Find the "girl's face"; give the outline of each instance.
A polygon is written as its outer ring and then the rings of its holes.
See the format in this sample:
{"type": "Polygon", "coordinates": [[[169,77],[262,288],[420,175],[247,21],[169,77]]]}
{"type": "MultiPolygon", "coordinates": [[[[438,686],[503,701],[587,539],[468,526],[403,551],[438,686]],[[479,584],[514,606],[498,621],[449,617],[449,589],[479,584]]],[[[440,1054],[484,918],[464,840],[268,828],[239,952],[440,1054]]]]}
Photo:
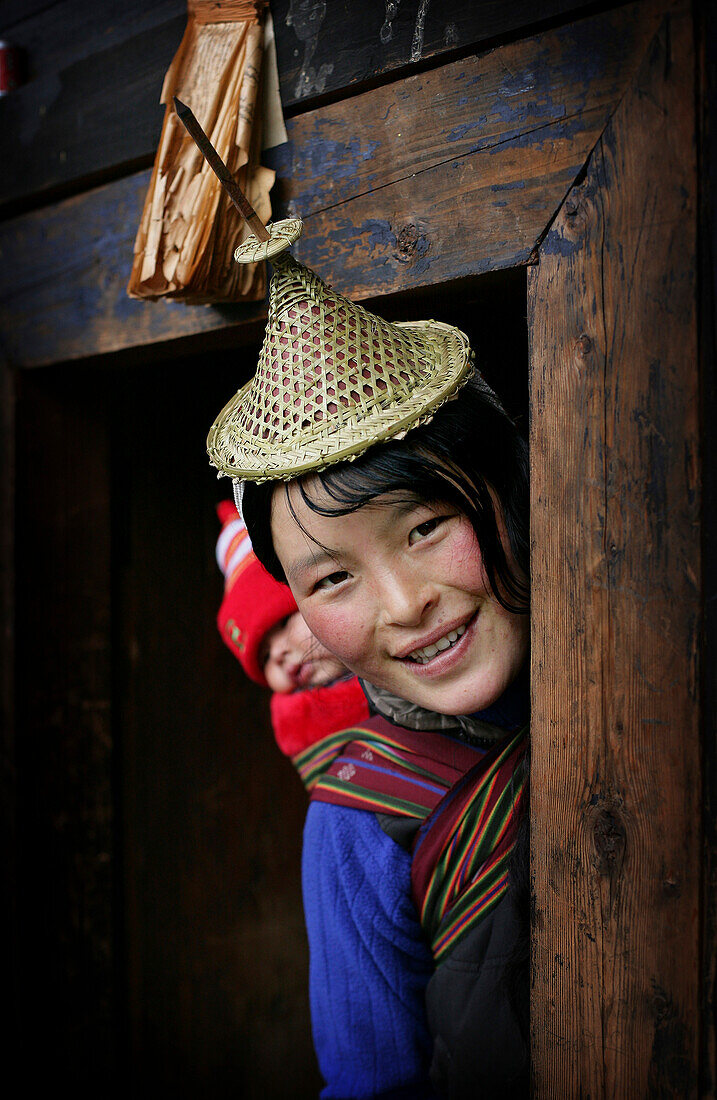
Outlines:
{"type": "Polygon", "coordinates": [[[299,689],[326,685],[346,672],[345,666],[314,638],[299,612],[294,612],[271,629],[262,641],[259,656],[268,685],[274,692],[289,693],[299,689]]]}
{"type": "MultiPolygon", "coordinates": [[[[441,714],[468,714],[485,708],[497,700],[519,671],[527,654],[529,617],[508,612],[489,589],[476,536],[467,518],[453,506],[406,502],[404,495],[388,494],[346,516],[320,516],[307,507],[295,486],[289,488],[296,516],[310,538],[302,534],[287,505],[284,486],[274,491],[271,529],[275,548],[300,610],[311,632],[349,668],[376,686],[441,714]]],[[[310,478],[305,485],[311,497],[321,504],[323,491],[318,481],[310,478]]]]}

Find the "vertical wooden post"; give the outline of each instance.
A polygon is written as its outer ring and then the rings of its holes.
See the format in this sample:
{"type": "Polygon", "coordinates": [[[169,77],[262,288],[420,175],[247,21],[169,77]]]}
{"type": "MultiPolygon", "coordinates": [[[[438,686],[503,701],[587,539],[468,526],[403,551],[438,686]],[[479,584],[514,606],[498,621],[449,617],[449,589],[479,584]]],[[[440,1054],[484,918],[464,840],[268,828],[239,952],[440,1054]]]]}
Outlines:
{"type": "MultiPolygon", "coordinates": [[[[713,1098],[717,1093],[717,736],[717,580],[717,439],[714,431],[707,428],[702,439],[703,480],[703,529],[702,533],[704,622],[703,639],[703,812],[704,846],[702,928],[702,966],[700,1096],[713,1098]]],[[[700,328],[702,387],[700,398],[703,425],[712,426],[717,418],[717,42],[714,31],[717,14],[717,0],[703,0],[696,8],[699,86],[700,220],[699,244],[700,262],[700,328]]]]}
{"type": "Polygon", "coordinates": [[[699,882],[701,791],[699,725],[700,540],[698,429],[698,353],[695,303],[696,203],[692,21],[689,7],[681,4],[667,14],[638,74],[591,157],[585,180],[570,192],[540,250],[540,263],[529,276],[531,346],[534,736],[532,794],[535,909],[532,1030],[535,1088],[537,1097],[593,1097],[694,1096],[697,1091],[699,970],[699,882]]]}

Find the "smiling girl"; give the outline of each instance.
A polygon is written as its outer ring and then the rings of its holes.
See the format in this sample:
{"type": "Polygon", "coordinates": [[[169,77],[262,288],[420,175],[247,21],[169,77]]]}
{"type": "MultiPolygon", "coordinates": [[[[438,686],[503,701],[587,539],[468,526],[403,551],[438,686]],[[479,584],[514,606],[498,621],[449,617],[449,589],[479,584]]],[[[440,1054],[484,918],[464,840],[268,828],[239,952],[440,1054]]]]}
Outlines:
{"type": "MultiPolygon", "coordinates": [[[[351,512],[340,512],[318,476],[307,483],[277,494],[270,519],[273,545],[303,617],[313,634],[344,662],[371,683],[443,714],[468,714],[482,709],[502,694],[523,664],[527,643],[527,620],[512,613],[491,590],[477,533],[460,507],[447,501],[425,502],[414,489],[415,479],[395,489],[397,478],[387,482],[387,491],[351,512]],[[299,525],[305,545],[296,536],[299,525]]],[[[355,483],[361,479],[354,466],[350,479],[355,483]]]]}
{"type": "Polygon", "coordinates": [[[267,332],[256,378],[229,403],[209,435],[211,461],[243,484],[243,512],[257,556],[275,578],[287,581],[313,636],[359,676],[374,713],[367,723],[318,742],[295,760],[312,796],[304,834],[303,885],[311,957],[310,990],[314,1038],[327,1098],[528,1095],[526,929],[518,880],[524,880],[526,790],[528,507],[527,447],[492,392],[474,369],[465,335],[436,322],[391,326],[330,291],[316,277],[284,254],[276,258],[267,332]]]}

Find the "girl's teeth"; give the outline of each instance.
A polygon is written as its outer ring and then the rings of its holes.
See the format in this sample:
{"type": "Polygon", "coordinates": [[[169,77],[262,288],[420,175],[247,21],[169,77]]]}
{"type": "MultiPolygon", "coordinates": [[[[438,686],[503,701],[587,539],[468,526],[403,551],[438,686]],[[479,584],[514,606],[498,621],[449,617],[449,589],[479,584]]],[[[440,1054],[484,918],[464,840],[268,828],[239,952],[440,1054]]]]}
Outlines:
{"type": "Polygon", "coordinates": [[[412,652],[409,656],[414,661],[421,664],[425,664],[439,652],[444,651],[449,648],[464,634],[467,627],[463,626],[455,630],[450,632],[438,641],[427,646],[412,652]]]}

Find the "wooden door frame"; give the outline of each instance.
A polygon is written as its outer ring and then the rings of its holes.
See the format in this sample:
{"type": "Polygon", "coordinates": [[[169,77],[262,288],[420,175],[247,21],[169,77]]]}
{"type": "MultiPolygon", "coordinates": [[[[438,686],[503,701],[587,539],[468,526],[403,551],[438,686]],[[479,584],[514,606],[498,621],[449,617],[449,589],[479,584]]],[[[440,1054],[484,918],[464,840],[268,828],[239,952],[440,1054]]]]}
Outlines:
{"type": "MultiPolygon", "coordinates": [[[[700,1011],[702,586],[701,567],[700,372],[696,281],[698,201],[692,18],[688,7],[669,8],[631,84],[541,245],[538,266],[529,272],[529,321],[531,342],[532,604],[532,864],[534,891],[532,1034],[536,1095],[593,1096],[697,1095],[700,1072],[700,1011]]],[[[702,1061],[702,1088],[712,1094],[711,1068],[702,1061]]]]}
{"type": "MultiPolygon", "coordinates": [[[[707,671],[698,660],[703,611],[700,550],[702,453],[696,272],[697,184],[693,22],[690,4],[646,0],[581,22],[584,43],[600,43],[611,27],[617,56],[623,34],[631,46],[609,80],[589,68],[592,54],[558,68],[574,46],[573,25],[438,70],[445,87],[432,162],[420,164],[409,139],[398,177],[369,182],[372,154],[348,140],[382,115],[392,86],[398,134],[418,102],[420,74],[291,120],[293,150],[282,201],[287,208],[303,199],[308,229],[300,257],[357,299],[528,263],[532,425],[533,655],[532,858],[534,899],[532,1044],[536,1096],[711,1095],[715,1084],[711,990],[701,980],[701,960],[713,957],[715,908],[708,877],[700,876],[703,800],[713,802],[714,753],[702,771],[702,695],[707,671]],[[468,116],[456,89],[469,66],[474,86],[514,114],[485,141],[466,139],[479,106],[468,116]],[[558,70],[580,103],[540,98],[558,70]],[[341,179],[339,201],[329,186],[341,179]]],[[[146,184],[141,173],[0,225],[0,247],[17,289],[0,319],[11,365],[27,367],[164,344],[224,331],[254,331],[261,307],[167,309],[125,299],[126,270],[146,184]]],[[[9,596],[5,640],[11,639],[13,613],[9,596]]]]}

